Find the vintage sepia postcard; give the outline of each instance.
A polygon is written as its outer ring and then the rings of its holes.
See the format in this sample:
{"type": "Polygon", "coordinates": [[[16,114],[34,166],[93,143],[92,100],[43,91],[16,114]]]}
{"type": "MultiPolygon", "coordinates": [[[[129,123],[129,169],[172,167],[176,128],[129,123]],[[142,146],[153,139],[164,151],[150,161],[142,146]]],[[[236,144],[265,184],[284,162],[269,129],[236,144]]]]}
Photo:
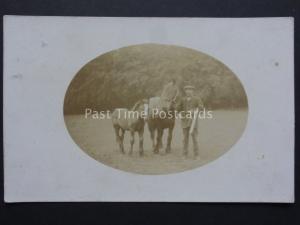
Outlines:
{"type": "Polygon", "coordinates": [[[4,16],[4,185],[6,202],[73,201],[145,201],[168,202],[277,202],[294,203],[294,18],[127,18],[4,16]]]}

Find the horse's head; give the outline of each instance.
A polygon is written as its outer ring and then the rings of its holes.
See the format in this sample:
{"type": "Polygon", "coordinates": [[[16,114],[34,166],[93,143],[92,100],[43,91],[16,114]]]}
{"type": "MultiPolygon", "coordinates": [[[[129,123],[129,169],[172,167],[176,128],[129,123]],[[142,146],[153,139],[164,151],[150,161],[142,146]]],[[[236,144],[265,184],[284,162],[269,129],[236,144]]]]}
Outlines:
{"type": "Polygon", "coordinates": [[[143,116],[141,117],[146,117],[148,113],[148,100],[146,99],[141,99],[143,100],[138,100],[140,101],[136,102],[132,109],[132,111],[135,111],[139,113],[140,116],[143,112],[143,116]]]}
{"type": "Polygon", "coordinates": [[[179,106],[181,101],[181,99],[179,95],[178,94],[175,98],[170,101],[161,100],[162,108],[165,111],[172,111],[176,110],[179,106]]]}
{"type": "Polygon", "coordinates": [[[178,95],[174,101],[173,99],[171,106],[173,110],[178,110],[180,107],[182,100],[182,98],[178,95]]]}

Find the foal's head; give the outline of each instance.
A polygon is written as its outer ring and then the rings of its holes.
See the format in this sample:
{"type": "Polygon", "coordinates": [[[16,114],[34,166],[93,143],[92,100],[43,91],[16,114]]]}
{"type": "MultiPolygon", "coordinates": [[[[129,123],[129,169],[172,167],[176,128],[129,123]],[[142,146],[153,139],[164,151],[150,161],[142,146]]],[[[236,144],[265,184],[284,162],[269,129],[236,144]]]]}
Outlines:
{"type": "Polygon", "coordinates": [[[143,116],[142,117],[146,116],[145,117],[148,115],[148,100],[146,99],[141,99],[143,100],[139,100],[138,103],[137,101],[131,110],[139,113],[140,116],[143,112],[143,116]]]}

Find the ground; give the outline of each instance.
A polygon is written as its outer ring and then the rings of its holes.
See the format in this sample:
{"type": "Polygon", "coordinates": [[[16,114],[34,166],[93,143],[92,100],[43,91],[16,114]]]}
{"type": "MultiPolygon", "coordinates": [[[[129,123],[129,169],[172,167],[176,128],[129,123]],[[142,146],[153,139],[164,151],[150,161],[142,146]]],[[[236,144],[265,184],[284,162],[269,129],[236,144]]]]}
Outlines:
{"type": "MultiPolygon", "coordinates": [[[[135,136],[134,154],[132,156],[128,154],[130,146],[129,139],[130,134],[126,131],[124,143],[126,154],[122,154],[119,150],[116,142],[115,135],[111,121],[107,119],[87,119],[82,115],[69,115],[65,116],[65,121],[70,134],[73,139],[80,147],[86,153],[98,161],[112,167],[126,171],[144,174],[162,174],[179,172],[201,166],[217,158],[227,152],[238,140],[242,134],[245,128],[247,119],[247,111],[241,110],[224,111],[220,110],[218,111],[213,111],[213,119],[204,119],[199,122],[199,130],[198,135],[200,155],[196,159],[193,155],[192,146],[192,141],[190,138],[190,146],[188,158],[183,157],[182,152],[182,131],[180,127],[180,121],[177,119],[173,134],[172,149],[171,153],[166,154],[163,147],[158,155],[153,154],[150,136],[147,125],[145,125],[144,144],[144,156],[139,156],[138,151],[138,135],[135,136]]],[[[167,131],[165,131],[163,142],[165,146],[167,135],[167,131]]]]}

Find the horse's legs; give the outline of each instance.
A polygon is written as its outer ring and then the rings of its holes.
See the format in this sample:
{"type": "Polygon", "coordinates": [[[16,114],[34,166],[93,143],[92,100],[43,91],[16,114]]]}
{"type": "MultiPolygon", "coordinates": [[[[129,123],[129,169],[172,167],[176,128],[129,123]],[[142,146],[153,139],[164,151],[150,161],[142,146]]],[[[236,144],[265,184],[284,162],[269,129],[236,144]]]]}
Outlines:
{"type": "Polygon", "coordinates": [[[123,153],[124,153],[124,150],[122,150],[122,146],[123,144],[121,138],[119,134],[120,129],[121,129],[118,125],[114,125],[114,127],[116,138],[116,142],[118,143],[120,151],[123,153]]]}
{"type": "MultiPolygon", "coordinates": [[[[158,130],[161,129],[161,135],[160,133],[161,138],[160,136],[159,141],[157,144],[158,144],[158,148],[161,149],[163,148],[162,137],[163,137],[164,129],[162,128],[158,128],[158,130]]],[[[163,123],[163,120],[158,121],[161,123],[163,123]]]]}
{"type": "Polygon", "coordinates": [[[163,130],[162,128],[158,128],[157,131],[157,139],[155,148],[154,153],[158,153],[159,152],[159,148],[162,141],[163,130]]]}
{"type": "Polygon", "coordinates": [[[163,136],[164,130],[162,129],[161,133],[162,131],[161,136],[159,143],[158,144],[158,148],[161,149],[163,148],[162,138],[163,136]]]}
{"type": "Polygon", "coordinates": [[[130,143],[131,147],[130,148],[130,154],[131,156],[133,152],[134,138],[134,133],[135,135],[134,131],[130,131],[130,135],[131,135],[130,139],[130,143]]]}
{"type": "Polygon", "coordinates": [[[140,155],[143,155],[144,151],[143,146],[143,141],[144,129],[142,129],[138,132],[139,138],[139,151],[140,155]]]}
{"type": "Polygon", "coordinates": [[[148,122],[148,128],[150,135],[150,136],[152,143],[152,148],[154,152],[155,146],[155,132],[156,128],[155,130],[153,123],[153,119],[149,119],[148,122]]]}
{"type": "Polygon", "coordinates": [[[173,127],[170,127],[168,130],[168,135],[167,142],[166,153],[170,153],[171,149],[171,144],[173,131],[173,127]]]}
{"type": "Polygon", "coordinates": [[[155,149],[155,130],[153,129],[150,130],[150,135],[152,142],[152,148],[154,152],[155,149]]]}

